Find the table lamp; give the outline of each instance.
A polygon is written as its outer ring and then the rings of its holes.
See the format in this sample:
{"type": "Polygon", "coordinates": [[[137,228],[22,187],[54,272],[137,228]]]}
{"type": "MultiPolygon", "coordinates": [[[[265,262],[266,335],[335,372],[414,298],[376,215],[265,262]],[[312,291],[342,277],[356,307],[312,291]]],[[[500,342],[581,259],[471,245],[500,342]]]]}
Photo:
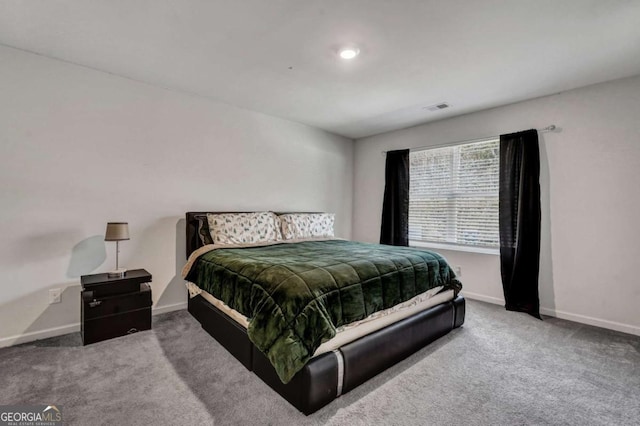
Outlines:
{"type": "Polygon", "coordinates": [[[123,268],[119,268],[118,258],[119,256],[119,241],[128,240],[130,239],[129,235],[128,224],[127,222],[109,222],[106,229],[105,236],[105,241],[116,241],[116,268],[114,271],[108,272],[108,278],[123,278],[127,270],[123,268]]]}

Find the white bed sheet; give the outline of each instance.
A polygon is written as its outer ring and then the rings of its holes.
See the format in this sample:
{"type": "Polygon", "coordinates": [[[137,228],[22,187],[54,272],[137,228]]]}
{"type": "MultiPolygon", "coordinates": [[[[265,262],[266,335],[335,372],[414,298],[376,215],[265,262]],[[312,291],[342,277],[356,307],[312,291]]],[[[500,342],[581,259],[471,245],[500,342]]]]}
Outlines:
{"type": "MultiPolygon", "coordinates": [[[[436,287],[407,301],[388,309],[374,313],[362,320],[337,328],[335,337],[323,343],[314,353],[314,357],[337,349],[346,344],[401,320],[439,304],[452,300],[454,296],[454,290],[448,290],[441,293],[442,287],[436,287]]],[[[207,292],[201,289],[191,282],[186,282],[190,297],[194,297],[200,294],[206,300],[224,313],[244,328],[248,328],[248,318],[227,305],[207,292]]]]}

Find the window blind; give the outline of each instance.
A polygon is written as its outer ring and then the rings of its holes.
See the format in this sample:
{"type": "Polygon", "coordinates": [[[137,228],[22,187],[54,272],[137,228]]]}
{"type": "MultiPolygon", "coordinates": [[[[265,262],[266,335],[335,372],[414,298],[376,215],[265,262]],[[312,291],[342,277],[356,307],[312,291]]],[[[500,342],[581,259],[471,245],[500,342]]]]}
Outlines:
{"type": "Polygon", "coordinates": [[[494,248],[499,246],[498,221],[499,157],[499,139],[493,139],[453,146],[415,151],[410,152],[409,241],[444,243],[468,246],[494,248]]]}

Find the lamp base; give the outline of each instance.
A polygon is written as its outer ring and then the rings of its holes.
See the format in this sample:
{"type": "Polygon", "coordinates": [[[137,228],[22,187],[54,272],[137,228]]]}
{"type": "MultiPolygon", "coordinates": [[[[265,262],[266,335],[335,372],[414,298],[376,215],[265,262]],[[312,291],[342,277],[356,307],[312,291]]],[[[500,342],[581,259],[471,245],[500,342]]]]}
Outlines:
{"type": "Polygon", "coordinates": [[[123,268],[119,268],[119,269],[112,271],[108,272],[107,274],[108,278],[122,278],[124,277],[127,270],[123,268]]]}

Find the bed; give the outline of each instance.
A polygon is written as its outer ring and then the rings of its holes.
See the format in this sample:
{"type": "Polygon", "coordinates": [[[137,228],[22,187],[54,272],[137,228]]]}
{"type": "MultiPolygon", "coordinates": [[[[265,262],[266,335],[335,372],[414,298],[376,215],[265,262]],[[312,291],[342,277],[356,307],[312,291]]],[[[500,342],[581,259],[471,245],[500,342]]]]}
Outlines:
{"type": "Polygon", "coordinates": [[[185,274],[189,288],[188,311],[201,323],[202,327],[231,353],[235,358],[298,409],[308,415],[464,323],[465,301],[459,294],[459,282],[445,261],[438,254],[404,248],[357,243],[331,238],[317,238],[310,241],[289,241],[242,248],[224,248],[216,250],[203,237],[208,231],[206,212],[187,212],[186,217],[186,248],[188,261],[185,274]],[[252,326],[260,317],[255,305],[269,318],[263,318],[267,331],[252,326]],[[282,282],[305,281],[297,287],[302,290],[292,293],[282,282]],[[263,269],[255,269],[266,262],[273,262],[263,269]],[[408,259],[396,258],[397,252],[408,259]],[[378,291],[376,298],[367,296],[378,291]]]}

